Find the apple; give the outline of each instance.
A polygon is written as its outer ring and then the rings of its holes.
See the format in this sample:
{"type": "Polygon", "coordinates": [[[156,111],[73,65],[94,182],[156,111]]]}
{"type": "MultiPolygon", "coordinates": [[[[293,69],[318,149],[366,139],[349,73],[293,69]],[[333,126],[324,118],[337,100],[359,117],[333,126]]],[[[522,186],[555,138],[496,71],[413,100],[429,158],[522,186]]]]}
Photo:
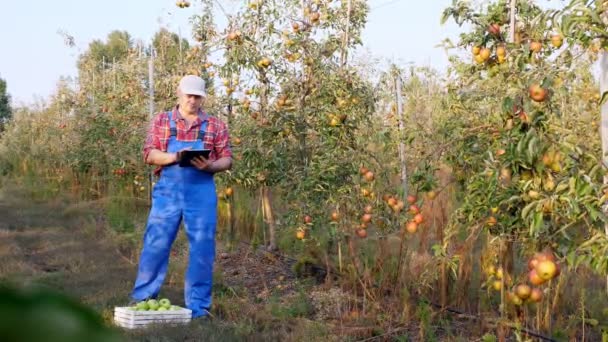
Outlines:
{"type": "Polygon", "coordinates": [[[149,306],[147,302],[143,301],[136,303],[136,307],[138,311],[145,311],[149,310],[149,306]]]}
{"type": "Polygon", "coordinates": [[[423,215],[419,213],[414,216],[413,221],[418,224],[421,224],[424,220],[424,219],[423,215]]]}
{"type": "Polygon", "coordinates": [[[511,292],[510,291],[507,295],[508,299],[515,305],[518,306],[523,304],[523,300],[518,296],[514,294],[511,292]]]}
{"type": "Polygon", "coordinates": [[[551,36],[551,43],[555,48],[559,48],[562,46],[563,42],[563,37],[559,34],[556,33],[551,36]]]}
{"type": "Polygon", "coordinates": [[[231,40],[236,40],[238,37],[236,33],[237,32],[230,32],[227,37],[229,39],[227,40],[233,41],[231,40]]]}
{"type": "Polygon", "coordinates": [[[417,229],[418,226],[416,222],[411,221],[406,224],[406,231],[413,234],[416,233],[417,229]]]}
{"type": "Polygon", "coordinates": [[[364,229],[357,229],[356,232],[357,236],[361,237],[359,238],[363,238],[367,237],[367,231],[364,229]]]}
{"type": "Polygon", "coordinates": [[[495,275],[497,279],[502,279],[504,275],[504,272],[502,267],[500,267],[496,270],[496,274],[495,275]]]}
{"type": "Polygon", "coordinates": [[[159,303],[161,307],[167,308],[167,309],[171,307],[171,303],[169,299],[165,298],[163,298],[159,300],[159,303]]]}
{"type": "Polygon", "coordinates": [[[493,35],[497,36],[500,34],[501,30],[500,25],[496,23],[492,23],[494,24],[489,25],[488,30],[489,33],[493,35]]]}
{"type": "Polygon", "coordinates": [[[500,280],[496,280],[495,281],[494,280],[492,284],[493,288],[497,291],[500,291],[502,288],[502,281],[500,280]]]}
{"type": "Polygon", "coordinates": [[[272,63],[273,62],[269,59],[270,58],[264,57],[257,62],[257,66],[261,68],[268,68],[272,63]]]}
{"type": "Polygon", "coordinates": [[[304,223],[308,224],[312,223],[312,219],[309,215],[305,215],[304,218],[304,223]]]}
{"type": "Polygon", "coordinates": [[[420,210],[418,206],[414,204],[415,205],[410,205],[409,210],[412,215],[416,215],[416,214],[420,213],[420,210]]]}
{"type": "Polygon", "coordinates": [[[536,266],[535,270],[539,277],[544,280],[549,280],[556,276],[557,271],[557,267],[555,263],[553,261],[549,260],[542,260],[544,261],[539,261],[539,262],[536,266]]]}
{"type": "Polygon", "coordinates": [[[494,265],[489,265],[485,270],[486,274],[490,276],[493,275],[495,275],[496,271],[496,269],[494,265]]]}
{"type": "Polygon", "coordinates": [[[361,219],[362,222],[366,223],[370,223],[372,219],[372,215],[370,214],[364,214],[361,219]]]}
{"type": "Polygon", "coordinates": [[[479,46],[473,46],[472,49],[472,54],[475,56],[479,55],[480,51],[481,51],[481,47],[479,46]]]}
{"type": "Polygon", "coordinates": [[[550,260],[551,261],[556,262],[556,258],[552,251],[548,248],[543,251],[544,252],[538,253],[534,256],[540,261],[550,260]]]}
{"type": "Polygon", "coordinates": [[[416,203],[417,199],[416,196],[412,195],[408,195],[407,197],[407,201],[410,205],[416,203]]]}
{"type": "Polygon", "coordinates": [[[397,199],[393,197],[389,197],[388,201],[387,199],[387,204],[392,207],[396,205],[397,203],[397,199]]]}
{"type": "Polygon", "coordinates": [[[486,48],[482,48],[479,55],[483,61],[487,61],[490,57],[491,53],[490,49],[486,48]]]}
{"type": "Polygon", "coordinates": [[[542,48],[542,44],[540,42],[536,41],[532,41],[530,44],[530,50],[533,52],[540,52],[542,48]]]}
{"type": "Polygon", "coordinates": [[[509,168],[505,168],[507,167],[500,169],[500,174],[499,178],[504,181],[506,182],[510,182],[512,177],[512,170],[509,168]]]}
{"type": "Polygon", "coordinates": [[[366,172],[368,173],[365,173],[364,177],[366,181],[370,182],[374,180],[374,173],[370,171],[366,172]]]}
{"type": "Polygon", "coordinates": [[[174,311],[181,310],[182,308],[178,306],[174,305],[171,305],[171,306],[170,310],[174,311]]]}
{"type": "Polygon", "coordinates": [[[529,285],[525,284],[520,284],[516,287],[515,292],[516,294],[520,299],[525,300],[530,297],[531,293],[531,288],[529,285]]]}
{"type": "Polygon", "coordinates": [[[363,176],[369,171],[366,167],[362,166],[361,166],[359,172],[361,173],[359,174],[363,176]]]}
{"type": "Polygon", "coordinates": [[[233,195],[233,189],[230,187],[229,187],[225,189],[224,193],[226,197],[229,197],[233,195]]]}
{"type": "Polygon", "coordinates": [[[399,212],[404,208],[405,204],[402,200],[398,200],[396,204],[393,206],[392,207],[395,212],[399,212]]]}
{"type": "Polygon", "coordinates": [[[334,222],[339,220],[339,216],[338,212],[335,211],[331,213],[331,220],[334,221],[334,222]]]}
{"type": "Polygon", "coordinates": [[[168,308],[166,307],[160,306],[162,307],[160,307],[155,311],[168,311],[168,308]]]}
{"type": "Polygon", "coordinates": [[[427,192],[427,198],[430,200],[434,200],[436,198],[437,194],[436,192],[431,190],[432,191],[427,192]]]}
{"type": "Polygon", "coordinates": [[[528,265],[528,270],[530,270],[530,271],[536,268],[537,264],[538,264],[538,260],[536,256],[529,260],[528,265]]]}
{"type": "Polygon", "coordinates": [[[533,288],[530,295],[529,300],[536,303],[541,301],[543,296],[543,294],[541,290],[537,288],[533,288]]]}
{"type": "Polygon", "coordinates": [[[545,280],[539,277],[535,268],[529,272],[529,280],[532,285],[538,286],[544,283],[545,281],[545,280]]]}
{"type": "Polygon", "coordinates": [[[150,311],[151,310],[156,311],[160,306],[158,301],[154,299],[149,299],[147,302],[150,311]]]}
{"type": "Polygon", "coordinates": [[[506,50],[504,46],[498,46],[496,49],[496,55],[499,57],[505,57],[506,55],[506,50]]]}
{"type": "Polygon", "coordinates": [[[298,230],[296,233],[296,238],[299,240],[303,240],[305,236],[305,232],[302,230],[298,230]]]}
{"type": "Polygon", "coordinates": [[[495,226],[497,224],[497,220],[494,216],[490,216],[486,221],[486,224],[489,226],[495,226]]]}
{"type": "Polygon", "coordinates": [[[543,88],[538,84],[534,84],[529,87],[529,95],[533,100],[537,102],[541,102],[545,101],[548,94],[547,90],[543,88]]]}

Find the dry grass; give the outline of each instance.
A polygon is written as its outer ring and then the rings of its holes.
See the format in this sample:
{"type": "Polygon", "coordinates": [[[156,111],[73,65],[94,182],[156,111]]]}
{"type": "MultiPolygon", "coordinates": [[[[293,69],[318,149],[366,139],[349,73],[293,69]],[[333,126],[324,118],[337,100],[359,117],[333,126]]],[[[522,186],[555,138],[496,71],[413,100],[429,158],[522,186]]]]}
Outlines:
{"type": "MultiPolygon", "coordinates": [[[[486,333],[496,331],[494,327],[441,312],[417,300],[422,297],[438,302],[438,259],[429,254],[429,246],[439,241],[449,209],[450,192],[444,191],[426,205],[428,218],[425,233],[403,241],[401,277],[397,278],[397,257],[400,253],[403,238],[398,234],[379,239],[356,240],[356,249],[364,252],[361,278],[372,298],[360,288],[361,280],[344,278],[335,283],[343,287],[315,284],[314,279],[298,279],[293,272],[294,262],[244,245],[234,245],[227,249],[219,244],[214,292],[213,319],[208,322],[194,322],[188,326],[173,328],[161,326],[139,331],[124,331],[125,338],[136,341],[199,341],[202,335],[207,340],[313,341],[330,340],[351,341],[365,339],[372,341],[400,340],[415,341],[469,341],[486,333]]],[[[133,218],[139,224],[131,235],[112,230],[104,206],[111,199],[101,199],[84,203],[72,201],[68,198],[39,201],[27,200],[28,193],[14,186],[0,193],[0,251],[0,282],[9,282],[23,286],[31,283],[42,284],[67,294],[95,308],[108,324],[112,324],[113,307],[125,304],[134,279],[143,225],[142,218],[133,218]]],[[[475,262],[480,251],[472,239],[450,248],[449,255],[462,258],[457,270],[459,278],[448,284],[453,291],[448,295],[462,294],[460,303],[476,303],[474,298],[480,297],[479,280],[473,278],[479,266],[475,262]]],[[[161,295],[182,306],[183,280],[187,259],[187,242],[182,230],[174,246],[169,271],[161,295]]],[[[602,280],[580,269],[575,279],[565,271],[563,277],[568,277],[558,310],[568,312],[580,305],[578,288],[602,289],[602,280]]],[[[570,316],[562,315],[563,319],[555,322],[557,328],[578,334],[580,324],[570,316]]],[[[589,299],[606,295],[592,290],[587,293],[587,304],[592,314],[602,310],[602,302],[589,299]]],[[[467,312],[493,313],[481,307],[465,308],[467,312]]],[[[350,266],[350,260],[345,258],[345,268],[350,266]]]]}

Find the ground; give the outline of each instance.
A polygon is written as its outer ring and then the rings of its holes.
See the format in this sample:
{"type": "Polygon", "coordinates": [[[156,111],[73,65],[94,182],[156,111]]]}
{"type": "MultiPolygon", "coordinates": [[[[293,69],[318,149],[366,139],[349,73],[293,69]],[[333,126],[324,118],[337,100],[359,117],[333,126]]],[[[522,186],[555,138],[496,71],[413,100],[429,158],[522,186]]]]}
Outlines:
{"type": "MultiPolygon", "coordinates": [[[[384,310],[380,307],[368,315],[357,310],[362,300],[335,286],[337,282],[329,285],[313,271],[303,275],[294,273],[296,260],[279,253],[270,253],[242,242],[229,249],[220,242],[217,251],[212,319],[205,321],[196,321],[184,327],[159,326],[144,330],[133,331],[121,330],[121,334],[129,341],[200,341],[203,335],[205,341],[258,340],[329,341],[382,340],[399,341],[443,340],[467,341],[454,336],[467,336],[467,325],[457,319],[450,320],[450,332],[443,327],[431,327],[430,321],[423,324],[417,320],[392,324],[387,321],[392,328],[381,328],[375,323],[384,310]],[[439,337],[449,333],[450,338],[439,337]]],[[[40,200],[33,200],[31,194],[17,186],[4,187],[0,192],[0,258],[0,283],[10,283],[21,287],[31,284],[43,285],[72,297],[90,306],[101,315],[108,326],[112,326],[114,306],[123,306],[129,301],[128,294],[135,278],[139,248],[133,241],[140,241],[141,230],[132,235],[113,232],[108,228],[106,215],[102,209],[104,200],[85,202],[70,200],[66,197],[40,200]]],[[[179,235],[172,252],[169,271],[160,295],[170,299],[174,304],[183,305],[183,277],[187,256],[184,236],[179,235]]]]}

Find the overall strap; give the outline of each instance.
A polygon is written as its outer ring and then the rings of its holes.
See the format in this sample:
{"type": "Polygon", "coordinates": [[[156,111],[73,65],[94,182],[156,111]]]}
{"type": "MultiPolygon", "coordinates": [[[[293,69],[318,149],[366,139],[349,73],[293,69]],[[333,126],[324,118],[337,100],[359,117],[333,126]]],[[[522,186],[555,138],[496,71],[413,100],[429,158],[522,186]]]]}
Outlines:
{"type": "Polygon", "coordinates": [[[170,137],[176,137],[177,133],[176,124],[174,120],[172,118],[172,111],[169,111],[168,114],[168,118],[170,125],[170,137]]]}
{"type": "Polygon", "coordinates": [[[202,122],[202,123],[198,133],[198,139],[202,141],[204,144],[204,139],[207,129],[208,124],[208,120],[206,120],[202,122]]]}
{"type": "MultiPolygon", "coordinates": [[[[168,118],[170,125],[170,137],[176,137],[177,135],[176,123],[172,118],[172,112],[168,112],[168,118]]],[[[204,138],[207,130],[208,123],[208,119],[204,121],[203,121],[199,130],[197,138],[198,139],[204,142],[204,138]]]]}

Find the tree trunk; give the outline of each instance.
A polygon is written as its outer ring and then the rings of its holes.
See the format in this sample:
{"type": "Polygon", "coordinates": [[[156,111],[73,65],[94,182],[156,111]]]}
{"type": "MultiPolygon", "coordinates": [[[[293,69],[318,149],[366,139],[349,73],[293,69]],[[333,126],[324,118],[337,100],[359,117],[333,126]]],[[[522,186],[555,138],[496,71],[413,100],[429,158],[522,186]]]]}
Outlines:
{"type": "Polygon", "coordinates": [[[404,193],[404,198],[408,196],[407,176],[406,165],[405,144],[402,136],[404,129],[403,108],[401,92],[401,85],[402,87],[401,78],[398,72],[395,77],[396,98],[397,112],[399,124],[399,155],[401,166],[401,177],[402,185],[404,193]]]}
{"type": "Polygon", "coordinates": [[[270,251],[274,251],[277,249],[276,244],[276,227],[272,210],[271,203],[271,189],[267,186],[263,186],[262,193],[262,200],[263,210],[265,222],[268,226],[269,238],[269,242],[267,248],[270,251]]]}
{"type": "MultiPolygon", "coordinates": [[[[154,90],[154,51],[152,50],[148,63],[149,93],[149,120],[152,120],[154,114],[155,106],[154,99],[155,95],[154,90]]],[[[152,186],[154,174],[154,170],[150,170],[148,174],[148,195],[147,199],[148,201],[148,205],[151,206],[152,198],[152,190],[153,186],[152,186]]]]}

